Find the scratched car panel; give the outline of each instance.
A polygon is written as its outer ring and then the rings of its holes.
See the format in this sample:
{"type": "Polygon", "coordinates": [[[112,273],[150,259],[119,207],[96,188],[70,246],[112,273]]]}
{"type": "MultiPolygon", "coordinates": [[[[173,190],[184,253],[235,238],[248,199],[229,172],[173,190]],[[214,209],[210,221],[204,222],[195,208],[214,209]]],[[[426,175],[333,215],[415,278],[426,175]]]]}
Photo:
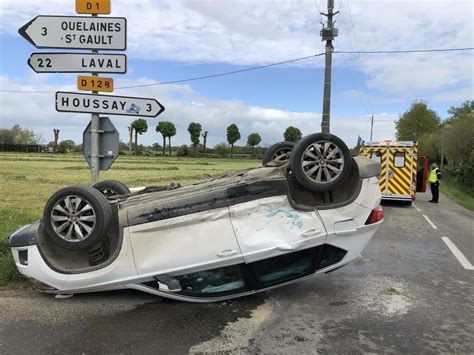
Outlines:
{"type": "MultiPolygon", "coordinates": [[[[363,157],[350,157],[347,147],[333,135],[314,134],[301,139],[291,151],[285,150],[285,157],[272,158],[261,167],[228,174],[208,181],[186,186],[175,183],[165,186],[148,187],[132,192],[120,182],[105,181],[95,186],[72,186],[59,190],[47,202],[42,219],[10,235],[10,243],[17,268],[41,291],[60,295],[130,288],[165,297],[194,302],[211,302],[250,294],[328,272],[355,260],[378,228],[383,218],[378,185],[379,164],[363,157]]],[[[279,154],[282,143],[274,149],[279,154]]]]}

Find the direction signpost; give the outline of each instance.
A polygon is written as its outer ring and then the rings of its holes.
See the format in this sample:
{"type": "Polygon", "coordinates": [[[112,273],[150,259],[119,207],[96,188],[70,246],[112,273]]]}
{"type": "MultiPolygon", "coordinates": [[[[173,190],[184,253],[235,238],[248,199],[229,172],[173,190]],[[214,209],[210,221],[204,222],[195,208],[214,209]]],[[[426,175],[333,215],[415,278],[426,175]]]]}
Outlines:
{"type": "Polygon", "coordinates": [[[125,74],[127,69],[127,62],[125,54],[103,54],[81,53],[32,53],[28,61],[28,65],[37,73],[88,73],[92,72],[125,74]]]}
{"type": "Polygon", "coordinates": [[[56,110],[60,112],[96,113],[100,114],[119,115],[147,117],[155,117],[164,111],[164,107],[155,99],[149,98],[130,97],[105,95],[88,94],[69,92],[56,92],[56,110]]]}
{"type": "Polygon", "coordinates": [[[151,117],[155,117],[165,110],[156,99],[119,96],[98,95],[98,91],[113,92],[113,78],[98,77],[98,73],[109,73],[124,74],[127,70],[126,56],[122,54],[99,54],[98,50],[126,50],[127,21],[122,17],[98,17],[97,14],[111,14],[111,0],[76,0],[76,13],[81,14],[89,14],[93,16],[57,16],[39,15],[20,28],[18,33],[38,48],[83,49],[92,50],[92,53],[33,53],[28,60],[28,64],[36,73],[91,73],[92,76],[77,76],[77,86],[79,90],[89,90],[93,93],[56,92],[56,110],[60,112],[78,112],[91,114],[91,120],[84,134],[84,151],[85,157],[91,168],[91,179],[93,184],[99,182],[99,171],[108,169],[118,155],[118,133],[110,120],[104,117],[99,118],[99,114],[151,117]],[[112,132],[114,135],[105,135],[112,132]]]}
{"type": "Polygon", "coordinates": [[[126,19],[122,17],[118,18],[112,17],[61,16],[51,16],[41,15],[36,17],[19,29],[19,33],[26,39],[38,48],[84,49],[117,50],[126,50],[126,19]]]}

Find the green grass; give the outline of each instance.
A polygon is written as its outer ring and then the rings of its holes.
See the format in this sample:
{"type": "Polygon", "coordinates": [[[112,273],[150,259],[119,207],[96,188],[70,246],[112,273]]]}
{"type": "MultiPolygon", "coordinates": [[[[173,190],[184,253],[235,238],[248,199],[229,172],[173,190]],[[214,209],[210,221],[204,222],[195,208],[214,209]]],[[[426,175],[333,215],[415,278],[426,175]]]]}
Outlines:
{"type": "Polygon", "coordinates": [[[460,186],[448,180],[443,180],[440,186],[440,190],[451,199],[455,202],[459,204],[469,210],[474,211],[474,191],[468,189],[460,186]]]}
{"type": "MultiPolygon", "coordinates": [[[[67,155],[0,153],[0,286],[13,282],[20,278],[12,259],[10,251],[7,245],[6,238],[16,229],[40,218],[46,201],[54,192],[63,187],[75,184],[90,184],[90,170],[82,155],[78,154],[71,154],[67,155]]],[[[221,175],[226,172],[245,169],[261,165],[261,161],[256,159],[229,159],[162,157],[149,157],[119,156],[110,169],[100,174],[101,180],[109,179],[120,180],[130,187],[158,185],[167,185],[172,182],[178,182],[185,184],[207,179],[221,175]]]]}

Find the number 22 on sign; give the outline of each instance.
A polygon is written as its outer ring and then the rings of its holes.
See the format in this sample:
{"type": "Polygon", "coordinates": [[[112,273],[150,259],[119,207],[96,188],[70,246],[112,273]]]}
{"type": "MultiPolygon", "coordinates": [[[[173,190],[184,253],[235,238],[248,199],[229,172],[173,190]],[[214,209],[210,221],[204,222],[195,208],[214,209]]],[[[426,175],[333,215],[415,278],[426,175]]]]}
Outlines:
{"type": "Polygon", "coordinates": [[[92,76],[77,76],[77,86],[78,90],[92,91],[111,92],[113,91],[113,78],[107,78],[92,76]]]}

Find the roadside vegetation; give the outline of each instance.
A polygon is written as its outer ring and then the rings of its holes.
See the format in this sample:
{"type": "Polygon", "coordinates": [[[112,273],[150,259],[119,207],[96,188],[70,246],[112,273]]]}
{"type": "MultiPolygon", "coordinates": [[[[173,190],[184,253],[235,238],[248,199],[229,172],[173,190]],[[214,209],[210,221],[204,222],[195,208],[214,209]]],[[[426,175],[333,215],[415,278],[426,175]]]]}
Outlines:
{"type": "Polygon", "coordinates": [[[415,101],[408,111],[402,114],[396,123],[397,139],[402,140],[414,140],[419,142],[419,154],[428,155],[430,163],[435,162],[442,167],[441,191],[466,208],[474,211],[474,100],[468,101],[457,107],[452,106],[448,111],[448,117],[441,119],[437,113],[428,107],[427,103],[423,101],[415,101]]]}
{"type": "Polygon", "coordinates": [[[469,190],[465,187],[454,182],[449,178],[444,180],[440,186],[441,192],[448,196],[452,200],[469,210],[474,211],[474,190],[469,190]]]}

